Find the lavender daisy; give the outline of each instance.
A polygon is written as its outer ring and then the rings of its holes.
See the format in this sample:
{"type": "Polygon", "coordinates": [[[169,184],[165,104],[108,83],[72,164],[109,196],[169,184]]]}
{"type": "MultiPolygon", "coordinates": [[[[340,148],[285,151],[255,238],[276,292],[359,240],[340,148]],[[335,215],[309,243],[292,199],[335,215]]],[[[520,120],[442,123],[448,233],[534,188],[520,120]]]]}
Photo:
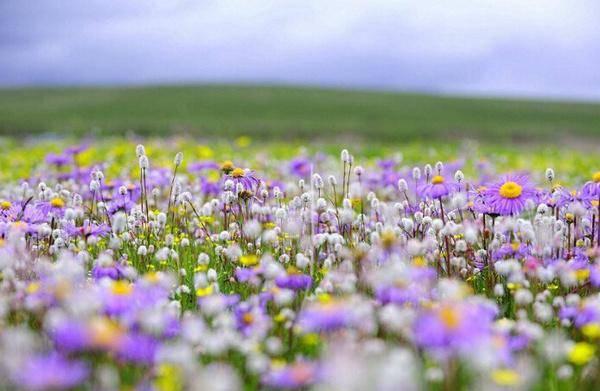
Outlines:
{"type": "Polygon", "coordinates": [[[520,213],[525,207],[528,200],[535,198],[536,192],[533,186],[529,181],[528,177],[524,175],[508,175],[503,177],[497,182],[491,184],[484,190],[483,195],[485,199],[485,203],[489,208],[489,214],[508,215],[515,215],[520,213]]]}

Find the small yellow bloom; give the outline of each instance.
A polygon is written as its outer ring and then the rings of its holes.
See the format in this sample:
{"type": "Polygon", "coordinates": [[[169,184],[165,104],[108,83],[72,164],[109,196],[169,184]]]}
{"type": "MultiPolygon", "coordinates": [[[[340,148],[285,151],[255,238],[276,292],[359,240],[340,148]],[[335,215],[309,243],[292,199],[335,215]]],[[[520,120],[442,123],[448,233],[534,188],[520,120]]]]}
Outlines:
{"type": "Polygon", "coordinates": [[[515,371],[511,369],[497,369],[492,372],[491,377],[493,381],[497,384],[501,386],[509,386],[507,387],[518,385],[520,381],[520,375],[515,371]]]}
{"type": "Polygon", "coordinates": [[[304,335],[303,335],[302,339],[304,343],[305,344],[311,346],[315,346],[319,343],[320,339],[318,334],[316,333],[308,333],[304,335]]]}
{"type": "Polygon", "coordinates": [[[149,282],[151,283],[155,283],[158,282],[159,278],[159,274],[156,272],[149,272],[144,275],[144,279],[149,282]]]}
{"type": "Polygon", "coordinates": [[[286,317],[284,313],[280,312],[273,318],[276,321],[274,322],[280,323],[284,322],[286,319],[286,317]]]}
{"type": "Polygon", "coordinates": [[[0,202],[0,209],[5,210],[7,210],[11,208],[12,207],[12,203],[8,201],[5,200],[0,202]]]}
{"type": "Polygon", "coordinates": [[[178,391],[184,389],[184,385],[182,379],[182,375],[181,370],[179,367],[169,364],[162,364],[158,367],[157,376],[154,382],[154,384],[159,391],[178,391]]]}
{"type": "Polygon", "coordinates": [[[600,182],[600,171],[598,171],[594,173],[592,177],[593,182],[598,183],[600,182]]]}
{"type": "Polygon", "coordinates": [[[572,223],[574,220],[574,215],[571,213],[566,213],[565,215],[565,219],[568,223],[572,223]]]}
{"type": "Polygon", "coordinates": [[[258,256],[254,254],[245,254],[247,255],[242,255],[240,258],[240,263],[245,266],[253,266],[257,264],[258,264],[258,256]]]}
{"type": "Polygon", "coordinates": [[[226,173],[228,173],[234,170],[235,167],[232,161],[226,160],[228,161],[224,161],[221,166],[221,170],[225,172],[226,173]]]}
{"type": "Polygon", "coordinates": [[[211,285],[206,286],[208,287],[202,288],[198,288],[196,292],[196,294],[198,297],[202,297],[210,295],[213,293],[213,286],[211,285]]]}
{"type": "Polygon", "coordinates": [[[574,345],[571,349],[568,354],[569,361],[577,365],[583,365],[590,361],[594,357],[596,349],[594,346],[586,342],[579,342],[574,345]]]}
{"type": "Polygon", "coordinates": [[[575,271],[575,275],[576,279],[580,282],[586,281],[589,278],[590,274],[590,270],[588,269],[579,269],[575,271]]]}
{"type": "Polygon", "coordinates": [[[422,256],[414,256],[412,260],[412,265],[416,267],[426,267],[427,265],[427,260],[422,256]]]}
{"type": "Polygon", "coordinates": [[[320,293],[319,295],[318,293],[317,299],[319,302],[325,304],[325,303],[329,303],[332,301],[332,297],[327,293],[320,293]]]}
{"type": "Polygon", "coordinates": [[[585,325],[581,328],[582,333],[587,337],[591,339],[596,339],[600,338],[600,324],[599,322],[595,322],[593,323],[589,323],[585,325]]]}

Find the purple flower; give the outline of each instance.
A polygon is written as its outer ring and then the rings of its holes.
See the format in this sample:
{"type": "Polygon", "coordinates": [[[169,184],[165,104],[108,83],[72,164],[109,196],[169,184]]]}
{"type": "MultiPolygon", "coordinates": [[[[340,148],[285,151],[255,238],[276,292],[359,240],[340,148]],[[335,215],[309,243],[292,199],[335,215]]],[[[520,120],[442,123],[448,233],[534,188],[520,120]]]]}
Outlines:
{"type": "Polygon", "coordinates": [[[535,198],[536,192],[534,188],[529,182],[527,177],[523,175],[509,175],[504,177],[499,181],[491,184],[484,190],[483,195],[490,214],[507,215],[515,215],[520,213],[525,207],[527,201],[535,198]]]}
{"type": "Polygon", "coordinates": [[[263,377],[262,381],[266,386],[278,389],[295,389],[308,387],[316,382],[318,377],[318,368],[316,364],[302,361],[282,367],[273,369],[263,377]]]}
{"type": "Polygon", "coordinates": [[[14,376],[14,381],[22,387],[32,390],[52,390],[72,388],[82,383],[88,376],[89,370],[86,364],[82,362],[69,360],[55,353],[50,353],[52,354],[35,356],[26,361],[19,373],[14,376]]]}
{"type": "Polygon", "coordinates": [[[195,162],[188,164],[187,169],[191,172],[200,172],[206,170],[217,170],[220,168],[219,164],[213,161],[201,161],[199,162],[195,162]]]}
{"type": "Polygon", "coordinates": [[[467,349],[479,340],[490,336],[493,321],[497,313],[496,309],[490,306],[486,306],[480,303],[461,302],[459,303],[443,303],[438,307],[421,314],[414,324],[415,341],[418,345],[435,350],[444,349],[456,350],[467,349]]]}
{"type": "Polygon", "coordinates": [[[234,168],[227,177],[227,179],[231,179],[236,185],[241,184],[245,190],[255,193],[258,188],[260,181],[256,176],[253,171],[247,169],[245,170],[241,168],[234,168]]]}
{"type": "Polygon", "coordinates": [[[436,175],[431,178],[430,183],[423,185],[419,187],[418,192],[421,196],[433,199],[441,198],[446,196],[457,189],[457,185],[453,183],[449,183],[442,175],[436,175]]]}
{"type": "Polygon", "coordinates": [[[276,285],[281,288],[285,288],[295,290],[300,290],[309,289],[312,284],[312,279],[310,276],[293,271],[288,271],[288,273],[283,275],[278,276],[275,280],[276,285]]]}
{"type": "Polygon", "coordinates": [[[332,300],[324,303],[318,303],[308,307],[300,313],[298,323],[301,329],[306,332],[325,332],[334,331],[354,324],[355,316],[345,302],[332,300]]]}
{"type": "Polygon", "coordinates": [[[64,227],[65,231],[71,236],[74,237],[81,236],[86,238],[91,236],[92,237],[104,236],[110,232],[110,229],[108,225],[104,223],[99,224],[95,223],[90,223],[90,220],[85,220],[82,226],[78,227],[71,222],[67,223],[64,227]]]}
{"type": "Polygon", "coordinates": [[[144,364],[149,364],[153,363],[158,344],[157,340],[147,335],[137,333],[134,333],[123,336],[117,349],[120,358],[126,361],[144,364]]]}
{"type": "Polygon", "coordinates": [[[132,201],[132,195],[129,191],[127,194],[122,194],[117,191],[113,199],[109,203],[108,210],[111,215],[118,211],[123,211],[129,213],[134,206],[135,206],[135,202],[132,201]]]}
{"type": "Polygon", "coordinates": [[[304,157],[298,157],[294,159],[289,163],[289,169],[290,173],[302,178],[309,176],[311,172],[311,164],[310,160],[304,157]]]}
{"type": "Polygon", "coordinates": [[[65,320],[50,330],[49,334],[57,347],[66,351],[79,351],[84,349],[90,344],[90,334],[86,324],[80,322],[65,320]]]}
{"type": "Polygon", "coordinates": [[[265,335],[270,327],[269,317],[264,313],[263,309],[257,306],[251,306],[247,303],[243,302],[238,305],[234,312],[238,330],[245,336],[256,335],[265,335]]]}
{"type": "Polygon", "coordinates": [[[588,182],[583,186],[582,191],[583,196],[591,200],[600,200],[600,170],[599,172],[594,173],[591,181],[588,182]]]}
{"type": "Polygon", "coordinates": [[[48,164],[56,165],[54,166],[61,167],[70,164],[73,160],[72,155],[68,154],[57,154],[51,153],[47,155],[45,159],[48,164]]]}

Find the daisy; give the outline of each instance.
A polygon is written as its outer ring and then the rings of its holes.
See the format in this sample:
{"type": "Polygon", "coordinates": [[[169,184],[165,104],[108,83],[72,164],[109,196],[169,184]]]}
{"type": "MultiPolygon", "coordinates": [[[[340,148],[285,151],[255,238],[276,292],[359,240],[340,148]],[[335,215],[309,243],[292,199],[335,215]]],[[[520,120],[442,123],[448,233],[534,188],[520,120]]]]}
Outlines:
{"type": "Polygon", "coordinates": [[[536,193],[535,189],[528,180],[527,176],[521,175],[507,175],[499,181],[489,185],[483,193],[485,200],[485,204],[489,207],[490,213],[501,215],[515,215],[521,212],[525,207],[526,201],[530,199],[534,199],[536,193]]]}
{"type": "Polygon", "coordinates": [[[433,199],[438,199],[446,196],[457,189],[456,184],[450,182],[442,175],[438,174],[431,177],[430,183],[420,186],[418,190],[421,196],[433,199]]]}

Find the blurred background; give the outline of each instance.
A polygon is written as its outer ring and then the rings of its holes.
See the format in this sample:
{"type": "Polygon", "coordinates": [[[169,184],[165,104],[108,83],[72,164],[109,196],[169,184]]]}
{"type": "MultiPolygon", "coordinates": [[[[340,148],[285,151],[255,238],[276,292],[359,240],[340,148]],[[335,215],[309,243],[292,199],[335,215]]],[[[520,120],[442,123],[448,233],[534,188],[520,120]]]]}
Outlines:
{"type": "Polygon", "coordinates": [[[171,1],[121,0],[117,2],[61,0],[1,0],[0,5],[0,132],[5,135],[46,133],[72,135],[137,133],[142,135],[197,134],[224,137],[246,135],[258,138],[329,138],[342,136],[394,142],[409,139],[456,138],[545,143],[600,141],[600,23],[600,2],[593,0],[535,0],[361,1],[175,0],[171,1]]]}

